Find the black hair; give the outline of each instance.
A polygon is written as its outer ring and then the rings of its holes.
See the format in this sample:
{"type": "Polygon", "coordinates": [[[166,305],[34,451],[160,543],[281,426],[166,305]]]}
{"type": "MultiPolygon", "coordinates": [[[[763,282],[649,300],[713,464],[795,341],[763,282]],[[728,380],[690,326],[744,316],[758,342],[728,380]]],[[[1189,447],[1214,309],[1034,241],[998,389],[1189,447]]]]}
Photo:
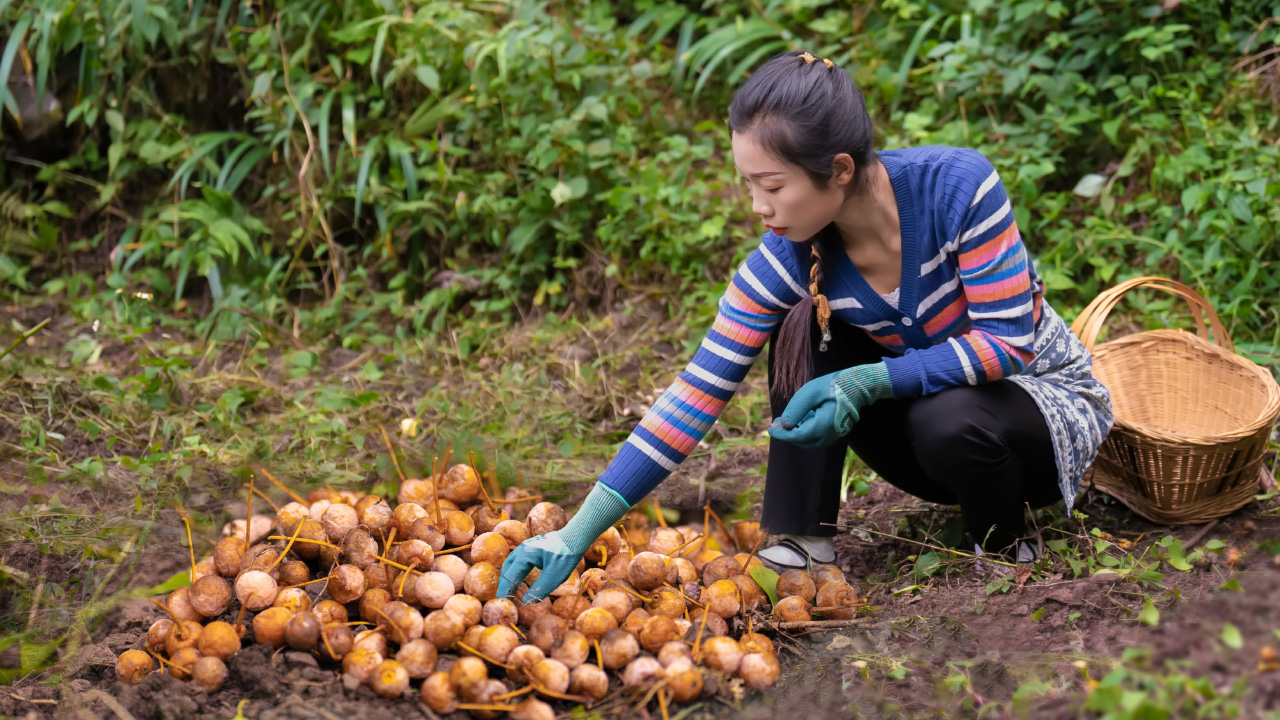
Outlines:
{"type": "MultiPolygon", "coordinates": [[[[828,187],[834,174],[833,158],[846,152],[854,161],[854,179],[846,191],[850,196],[869,192],[872,172],[880,162],[873,150],[873,126],[863,95],[845,71],[833,63],[802,51],[792,51],[772,57],[755,70],[734,96],[729,113],[729,130],[748,135],[770,156],[801,168],[818,188],[828,187]]],[[[775,350],[775,378],[769,393],[777,400],[788,400],[813,374],[810,341],[810,318],[816,317],[823,334],[822,350],[830,336],[828,326],[830,313],[823,291],[822,250],[825,243],[817,239],[807,241],[812,262],[810,270],[809,298],[803,298],[784,318],[775,350]]]]}

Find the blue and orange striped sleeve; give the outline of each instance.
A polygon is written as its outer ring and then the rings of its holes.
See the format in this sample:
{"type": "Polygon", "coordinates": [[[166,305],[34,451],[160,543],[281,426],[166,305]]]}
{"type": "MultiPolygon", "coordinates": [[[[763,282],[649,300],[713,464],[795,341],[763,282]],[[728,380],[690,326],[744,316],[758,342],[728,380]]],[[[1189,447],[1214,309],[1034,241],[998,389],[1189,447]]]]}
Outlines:
{"type": "Polygon", "coordinates": [[[945,205],[946,223],[939,239],[947,241],[940,251],[953,250],[967,315],[968,330],[925,349],[909,351],[903,356],[886,360],[895,397],[908,397],[932,394],[952,386],[982,384],[1020,373],[1035,357],[1033,346],[1041,299],[1033,290],[1030,260],[1016,224],[1011,203],[995,168],[978,151],[966,150],[954,155],[937,196],[945,205]]]}
{"type": "Polygon", "coordinates": [[[801,284],[798,261],[790,241],[768,232],[756,250],[739,267],[720,300],[715,320],[689,364],[653,405],[601,475],[599,480],[633,506],[666,478],[692,452],[723,411],[786,311],[808,294],[801,284]]]}

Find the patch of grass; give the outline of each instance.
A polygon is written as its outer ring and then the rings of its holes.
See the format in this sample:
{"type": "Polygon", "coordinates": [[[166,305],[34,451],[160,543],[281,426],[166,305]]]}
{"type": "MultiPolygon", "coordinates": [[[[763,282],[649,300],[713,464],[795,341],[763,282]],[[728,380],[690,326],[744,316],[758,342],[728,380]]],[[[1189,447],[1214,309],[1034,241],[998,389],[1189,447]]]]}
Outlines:
{"type": "MultiPolygon", "coordinates": [[[[90,641],[100,622],[124,599],[156,594],[162,588],[135,587],[135,578],[140,572],[141,549],[154,537],[155,508],[134,508],[135,514],[126,518],[116,509],[104,514],[67,506],[57,494],[47,498],[34,492],[17,512],[7,513],[0,524],[0,546],[6,547],[0,568],[0,591],[12,596],[0,618],[0,651],[16,649],[14,666],[0,669],[0,684],[6,684],[62,661],[64,667],[72,663],[79,648],[90,641]],[[12,567],[13,555],[25,562],[29,570],[12,567]]],[[[48,681],[61,681],[61,671],[48,681]]]]}
{"type": "Polygon", "coordinates": [[[1051,717],[1104,717],[1110,720],[1137,720],[1149,718],[1240,717],[1250,691],[1247,676],[1220,688],[1206,676],[1188,674],[1180,662],[1170,660],[1159,666],[1152,663],[1150,650],[1131,647],[1118,658],[1074,653],[1029,653],[998,660],[948,660],[934,665],[908,657],[862,654],[845,657],[846,693],[857,698],[866,694],[879,696],[876,705],[879,711],[893,717],[921,717],[942,711],[946,717],[1008,718],[1051,717]],[[931,688],[933,694],[902,701],[891,689],[894,684],[931,688]]]}

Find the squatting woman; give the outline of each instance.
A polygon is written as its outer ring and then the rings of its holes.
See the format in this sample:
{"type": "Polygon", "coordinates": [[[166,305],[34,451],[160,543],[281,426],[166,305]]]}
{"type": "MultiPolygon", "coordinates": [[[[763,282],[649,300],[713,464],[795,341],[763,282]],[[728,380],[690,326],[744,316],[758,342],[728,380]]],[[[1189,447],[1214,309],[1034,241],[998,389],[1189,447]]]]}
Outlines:
{"type": "Polygon", "coordinates": [[[542,570],[525,601],[543,598],[567,578],[591,543],[674,470],[715,422],[767,342],[772,416],[761,526],[780,539],[759,555],[778,570],[832,560],[842,467],[849,448],[886,481],[923,500],[958,506],[978,552],[1001,552],[1020,562],[1034,561],[1043,543],[1028,533],[1023,510],[1064,501],[1069,512],[1083,475],[1112,424],[1110,396],[1093,376],[1090,355],[1045,298],[1045,288],[1023,245],[1004,186],[989,160],[972,149],[935,146],[873,151],[873,128],[862,94],[842,68],[806,53],[790,52],[766,61],[737,92],[728,113],[735,165],[750,187],[753,210],[767,229],[759,246],[738,269],[720,302],[718,315],[691,362],[652,407],[607,467],[575,516],[559,531],[532,538],[513,551],[503,566],[499,595],[510,595],[534,566],[542,570]]]}

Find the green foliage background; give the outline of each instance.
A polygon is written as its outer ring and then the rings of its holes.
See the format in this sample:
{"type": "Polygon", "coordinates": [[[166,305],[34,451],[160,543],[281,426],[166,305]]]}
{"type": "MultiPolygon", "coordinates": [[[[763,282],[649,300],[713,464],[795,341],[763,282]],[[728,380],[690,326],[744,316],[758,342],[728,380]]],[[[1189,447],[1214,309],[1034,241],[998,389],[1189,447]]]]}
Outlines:
{"type": "MultiPolygon", "coordinates": [[[[440,330],[451,316],[590,307],[656,283],[694,299],[715,294],[759,235],[728,157],[727,108],[735,88],[753,67],[777,52],[800,47],[837,62],[859,82],[878,125],[878,148],[943,143],[978,148],[998,166],[1014,201],[1019,224],[1058,305],[1070,316],[1101,288],[1139,273],[1178,277],[1210,297],[1244,350],[1262,361],[1280,355],[1278,247],[1280,164],[1276,54],[1280,2],[1047,0],[845,3],[826,0],[546,1],[302,0],[257,4],[204,0],[0,0],[0,77],[23,71],[39,93],[57,93],[65,119],[36,140],[22,137],[13,94],[6,94],[0,200],[0,287],[14,296],[51,295],[87,313],[110,303],[116,289],[145,287],[177,310],[233,305],[273,318],[301,305],[351,318],[356,298],[376,298],[375,314],[393,320],[375,340],[440,330]]],[[[1169,300],[1135,301],[1152,325],[1177,320],[1169,300]]]]}

